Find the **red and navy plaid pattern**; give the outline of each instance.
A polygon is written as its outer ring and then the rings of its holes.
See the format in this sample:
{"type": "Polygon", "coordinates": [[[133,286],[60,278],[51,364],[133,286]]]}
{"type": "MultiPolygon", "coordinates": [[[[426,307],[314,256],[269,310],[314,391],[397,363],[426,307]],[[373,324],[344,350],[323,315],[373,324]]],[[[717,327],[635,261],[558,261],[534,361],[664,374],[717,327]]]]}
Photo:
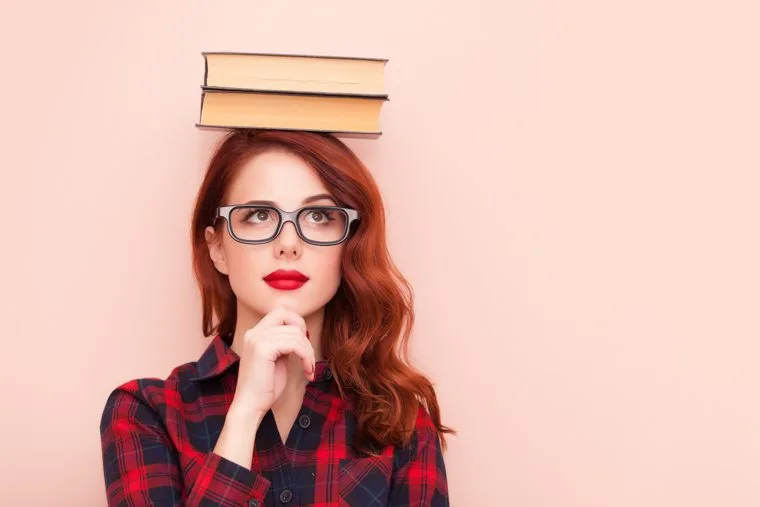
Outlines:
{"type": "Polygon", "coordinates": [[[107,398],[100,425],[105,486],[109,506],[230,506],[266,507],[351,506],[369,507],[392,506],[448,506],[447,480],[439,439],[431,419],[424,409],[420,409],[412,442],[408,447],[389,447],[373,458],[358,454],[351,445],[356,427],[351,398],[341,399],[327,361],[317,362],[315,380],[307,385],[303,406],[284,446],[270,410],[258,429],[250,470],[213,453],[235,390],[239,357],[229,347],[229,337],[216,336],[198,361],[179,366],[165,379],[137,379],[117,387],[107,398]]]}

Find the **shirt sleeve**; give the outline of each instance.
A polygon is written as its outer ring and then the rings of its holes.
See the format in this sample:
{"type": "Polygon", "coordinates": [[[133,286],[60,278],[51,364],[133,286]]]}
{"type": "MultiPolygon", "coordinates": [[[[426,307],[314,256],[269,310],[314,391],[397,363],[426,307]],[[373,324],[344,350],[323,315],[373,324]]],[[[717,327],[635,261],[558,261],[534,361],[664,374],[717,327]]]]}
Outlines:
{"type": "Polygon", "coordinates": [[[220,506],[229,507],[245,505],[253,506],[262,505],[270,484],[266,478],[214,453],[208,453],[202,462],[194,484],[183,484],[177,452],[156,412],[139,392],[118,388],[111,393],[105,405],[100,424],[102,457],[108,507],[152,506],[157,507],[184,506],[220,506]]]}
{"type": "Polygon", "coordinates": [[[409,451],[400,453],[398,460],[399,467],[394,466],[388,507],[397,507],[417,506],[424,507],[449,507],[448,486],[445,465],[439,436],[426,412],[420,418],[427,421],[422,426],[418,425],[415,437],[416,442],[409,451]]]}

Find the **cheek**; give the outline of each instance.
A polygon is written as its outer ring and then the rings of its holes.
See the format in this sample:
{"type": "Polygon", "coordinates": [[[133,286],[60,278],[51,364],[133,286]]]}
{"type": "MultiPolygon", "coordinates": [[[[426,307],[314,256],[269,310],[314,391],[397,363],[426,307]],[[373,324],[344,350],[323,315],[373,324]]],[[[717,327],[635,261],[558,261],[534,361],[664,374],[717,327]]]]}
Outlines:
{"type": "Polygon", "coordinates": [[[257,267],[262,266],[262,258],[264,254],[261,249],[248,245],[236,244],[227,248],[227,263],[229,274],[230,285],[238,297],[250,291],[255,284],[263,275],[259,273],[257,267]]]}
{"type": "Polygon", "coordinates": [[[326,251],[324,255],[320,255],[314,264],[313,269],[315,281],[317,282],[315,287],[320,293],[320,298],[325,303],[332,298],[340,285],[342,274],[342,260],[340,251],[326,251]]]}

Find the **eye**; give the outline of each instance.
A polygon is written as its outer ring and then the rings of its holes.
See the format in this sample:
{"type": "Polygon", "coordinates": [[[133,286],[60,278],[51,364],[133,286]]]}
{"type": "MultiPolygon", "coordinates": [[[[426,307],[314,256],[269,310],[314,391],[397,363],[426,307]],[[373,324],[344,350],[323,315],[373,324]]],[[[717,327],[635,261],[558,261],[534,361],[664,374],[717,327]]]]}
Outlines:
{"type": "Polygon", "coordinates": [[[333,219],[330,211],[326,210],[320,210],[314,209],[309,211],[307,215],[310,221],[317,224],[324,223],[334,220],[333,219]]]}
{"type": "Polygon", "coordinates": [[[248,211],[245,215],[243,219],[245,222],[254,223],[261,223],[267,221],[271,216],[271,211],[264,209],[253,209],[248,211]]]}

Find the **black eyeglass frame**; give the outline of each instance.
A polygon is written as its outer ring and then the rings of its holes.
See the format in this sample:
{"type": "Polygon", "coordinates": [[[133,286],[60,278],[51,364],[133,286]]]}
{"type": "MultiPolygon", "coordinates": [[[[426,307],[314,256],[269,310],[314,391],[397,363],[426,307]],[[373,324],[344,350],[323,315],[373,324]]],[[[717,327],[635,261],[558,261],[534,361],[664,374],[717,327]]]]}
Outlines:
{"type": "Polygon", "coordinates": [[[227,225],[227,230],[230,236],[236,241],[245,244],[265,244],[270,242],[277,238],[283,228],[285,223],[289,222],[293,223],[299,237],[306,243],[318,246],[331,246],[339,244],[345,241],[349,238],[352,223],[360,219],[358,211],[347,207],[317,205],[305,206],[292,211],[286,211],[274,206],[267,205],[245,204],[240,205],[230,205],[217,207],[214,219],[214,224],[218,218],[224,218],[227,225]],[[279,217],[279,222],[275,231],[271,237],[263,240],[247,240],[239,237],[234,234],[230,218],[231,213],[238,209],[267,209],[275,211],[279,217]],[[309,210],[320,210],[341,212],[345,213],[347,218],[345,231],[342,237],[336,241],[326,242],[315,241],[306,238],[301,229],[298,220],[300,214],[309,210]]]}

